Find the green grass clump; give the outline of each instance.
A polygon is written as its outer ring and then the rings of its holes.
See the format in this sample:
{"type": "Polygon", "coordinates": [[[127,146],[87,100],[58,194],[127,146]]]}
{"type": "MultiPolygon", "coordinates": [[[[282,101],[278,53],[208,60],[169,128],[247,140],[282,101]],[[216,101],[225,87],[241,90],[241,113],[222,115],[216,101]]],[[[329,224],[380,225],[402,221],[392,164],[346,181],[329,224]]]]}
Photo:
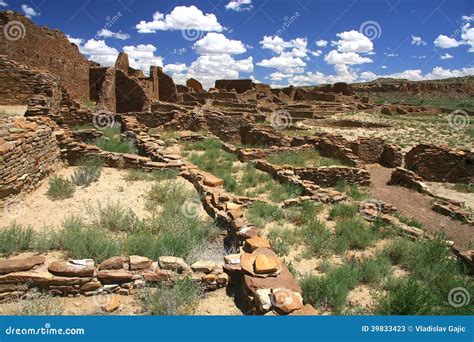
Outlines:
{"type": "Polygon", "coordinates": [[[46,194],[49,198],[53,200],[57,200],[64,199],[72,197],[75,191],[75,184],[71,181],[60,176],[53,176],[49,181],[49,186],[48,190],[46,194]]]}
{"type": "Polygon", "coordinates": [[[359,280],[358,268],[354,264],[348,264],[330,269],[324,276],[320,277],[312,275],[306,276],[299,282],[302,289],[304,301],[318,308],[326,309],[331,308],[336,314],[341,312],[346,302],[349,291],[355,287],[359,280]]]}
{"type": "Polygon", "coordinates": [[[388,258],[382,255],[375,256],[377,257],[363,259],[358,265],[359,271],[359,279],[362,283],[371,285],[375,285],[380,283],[389,273],[391,264],[388,258]]]}
{"type": "Polygon", "coordinates": [[[253,202],[248,206],[248,210],[246,216],[249,221],[261,227],[263,227],[268,223],[281,220],[284,216],[283,211],[279,206],[267,203],[259,202],[253,202]]]}
{"type": "Polygon", "coordinates": [[[131,169],[127,173],[123,178],[127,181],[160,181],[164,180],[173,179],[177,177],[180,171],[174,170],[155,170],[150,172],[146,172],[141,170],[131,169]]]}
{"type": "Polygon", "coordinates": [[[95,140],[95,145],[105,151],[111,152],[124,153],[137,154],[138,152],[137,150],[130,141],[121,138],[121,130],[120,126],[113,126],[113,127],[102,129],[103,136],[95,140]]]}
{"type": "Polygon", "coordinates": [[[294,231],[288,228],[282,227],[269,229],[268,238],[271,244],[272,248],[278,255],[283,256],[288,255],[289,252],[292,245],[296,243],[297,237],[294,231]]]}
{"type": "Polygon", "coordinates": [[[9,315],[22,316],[55,316],[63,314],[64,310],[64,307],[58,298],[54,297],[50,294],[40,292],[36,289],[32,287],[26,294],[20,298],[11,298],[11,309],[7,311],[9,315]]]}
{"type": "Polygon", "coordinates": [[[118,202],[113,202],[103,205],[99,203],[95,206],[88,206],[87,210],[93,226],[98,227],[113,232],[132,232],[140,228],[142,224],[141,220],[138,217],[131,209],[124,206],[118,202]]]}
{"type": "Polygon", "coordinates": [[[63,228],[59,233],[59,248],[67,253],[69,257],[76,259],[83,259],[90,258],[99,263],[108,258],[114,256],[121,255],[121,247],[119,239],[111,233],[99,228],[87,225],[81,218],[75,217],[70,217],[63,223],[63,228]]]}
{"type": "Polygon", "coordinates": [[[291,152],[285,152],[268,155],[267,159],[270,163],[280,165],[291,165],[297,167],[316,167],[336,165],[341,165],[341,162],[336,159],[332,158],[322,157],[316,150],[312,149],[299,151],[291,152]]]}
{"type": "MultiPolygon", "coordinates": [[[[454,185],[453,184],[452,189],[453,189],[460,192],[470,193],[474,193],[474,184],[472,183],[458,183],[454,185]]],[[[473,136],[474,134],[474,128],[473,130],[473,136]]]]}
{"type": "Polygon", "coordinates": [[[193,150],[203,151],[221,149],[222,145],[222,143],[218,140],[220,139],[212,138],[206,138],[202,140],[195,142],[189,142],[184,144],[184,150],[188,150],[186,151],[193,150]]]}
{"type": "Polygon", "coordinates": [[[72,182],[79,186],[87,187],[93,182],[99,179],[101,173],[103,162],[100,158],[85,158],[87,159],[82,159],[78,161],[78,167],[74,171],[73,175],[71,177],[72,182]]]}
{"type": "Polygon", "coordinates": [[[163,285],[155,289],[147,288],[142,295],[142,307],[147,314],[152,315],[169,316],[190,314],[193,312],[193,308],[202,295],[202,290],[197,283],[187,277],[181,279],[177,279],[172,286],[163,285]]]}
{"type": "Polygon", "coordinates": [[[402,223],[418,228],[422,228],[423,226],[423,224],[415,219],[413,218],[408,218],[403,215],[399,212],[396,212],[395,215],[402,223]]]}
{"type": "Polygon", "coordinates": [[[354,218],[345,219],[337,222],[336,228],[336,232],[334,240],[334,250],[339,253],[344,252],[349,249],[364,249],[371,245],[372,242],[379,237],[378,231],[376,227],[370,226],[359,218],[354,217],[354,218]]]}
{"type": "Polygon", "coordinates": [[[355,184],[349,184],[346,182],[338,182],[334,188],[338,191],[343,192],[352,199],[356,201],[361,201],[369,198],[370,196],[369,189],[365,187],[361,187],[355,184]]]}
{"type": "Polygon", "coordinates": [[[315,256],[319,256],[327,253],[331,250],[332,236],[330,231],[323,222],[314,217],[309,220],[305,222],[299,227],[297,232],[301,239],[307,246],[307,251],[306,255],[309,257],[315,256]]]}
{"type": "Polygon", "coordinates": [[[352,204],[340,203],[335,203],[337,204],[333,205],[330,211],[329,215],[330,219],[342,218],[343,219],[356,217],[358,210],[356,205],[352,204]]]}
{"type": "Polygon", "coordinates": [[[380,299],[377,304],[376,313],[382,315],[430,315],[435,313],[436,307],[436,303],[435,298],[428,287],[421,283],[411,278],[394,281],[391,283],[388,289],[388,294],[380,299]]]}
{"type": "Polygon", "coordinates": [[[433,239],[411,241],[401,238],[397,238],[382,251],[392,263],[406,270],[409,274],[408,280],[400,281],[394,280],[388,284],[388,294],[378,299],[378,312],[389,312],[393,314],[443,314],[447,315],[472,313],[474,309],[474,303],[470,302],[463,306],[456,308],[449,304],[448,298],[450,291],[455,288],[464,288],[467,292],[472,294],[474,290],[474,283],[465,266],[453,257],[442,236],[438,236],[433,239]],[[411,291],[413,298],[407,299],[406,304],[402,303],[403,298],[408,297],[411,291]]]}
{"type": "Polygon", "coordinates": [[[13,253],[25,251],[29,249],[34,233],[32,227],[23,227],[15,222],[6,227],[0,230],[0,254],[7,256],[13,253]]]}

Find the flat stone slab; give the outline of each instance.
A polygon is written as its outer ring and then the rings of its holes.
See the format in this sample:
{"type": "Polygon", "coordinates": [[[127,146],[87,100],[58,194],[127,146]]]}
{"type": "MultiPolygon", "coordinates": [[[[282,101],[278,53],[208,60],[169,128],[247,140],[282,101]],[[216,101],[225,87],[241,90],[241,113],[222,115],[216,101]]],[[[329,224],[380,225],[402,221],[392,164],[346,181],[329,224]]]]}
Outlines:
{"type": "Polygon", "coordinates": [[[45,258],[41,256],[33,256],[33,257],[17,259],[4,259],[0,260],[0,274],[7,274],[13,272],[17,272],[31,270],[34,266],[43,264],[45,262],[45,258]]]}

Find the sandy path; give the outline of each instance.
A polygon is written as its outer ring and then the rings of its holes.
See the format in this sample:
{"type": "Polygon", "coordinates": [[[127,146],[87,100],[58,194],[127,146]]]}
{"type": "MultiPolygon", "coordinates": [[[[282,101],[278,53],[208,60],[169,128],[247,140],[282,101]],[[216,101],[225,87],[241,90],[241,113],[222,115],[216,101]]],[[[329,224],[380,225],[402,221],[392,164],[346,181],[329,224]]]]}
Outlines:
{"type": "Polygon", "coordinates": [[[372,182],[372,195],[376,198],[393,205],[406,217],[413,218],[423,224],[423,229],[432,232],[444,232],[449,240],[454,241],[456,245],[462,248],[468,248],[468,244],[474,242],[474,229],[466,224],[463,224],[459,221],[451,220],[446,216],[442,215],[431,210],[431,203],[433,199],[429,196],[417,192],[400,186],[389,186],[386,184],[389,180],[393,169],[378,167],[369,170],[372,182]]]}

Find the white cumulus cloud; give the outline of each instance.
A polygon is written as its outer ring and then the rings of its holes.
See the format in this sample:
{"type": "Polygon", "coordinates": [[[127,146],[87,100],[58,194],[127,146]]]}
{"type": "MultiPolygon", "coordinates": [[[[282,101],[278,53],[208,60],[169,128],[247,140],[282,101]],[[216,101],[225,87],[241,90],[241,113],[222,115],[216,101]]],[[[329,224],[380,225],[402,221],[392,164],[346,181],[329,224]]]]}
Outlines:
{"type": "Polygon", "coordinates": [[[445,49],[448,48],[452,48],[457,47],[461,44],[456,39],[449,37],[445,35],[440,35],[435,39],[434,44],[436,47],[445,49]]]}
{"type": "Polygon", "coordinates": [[[415,45],[418,46],[423,45],[423,46],[428,44],[421,38],[423,37],[417,36],[412,35],[411,37],[412,37],[411,45],[415,45]]]}
{"type": "Polygon", "coordinates": [[[193,46],[197,54],[204,55],[227,54],[233,55],[243,53],[247,51],[244,44],[241,41],[229,39],[220,33],[210,32],[204,37],[198,41],[193,46]]]}
{"type": "Polygon", "coordinates": [[[134,27],[141,33],[153,33],[162,30],[181,30],[192,29],[204,31],[214,31],[221,32],[223,28],[217,20],[216,16],[211,13],[205,14],[199,9],[193,5],[191,6],[177,6],[168,14],[163,14],[158,11],[153,14],[153,19],[151,22],[141,21],[134,27]]]}
{"type": "Polygon", "coordinates": [[[228,10],[239,11],[244,11],[249,10],[253,8],[252,4],[252,0],[232,0],[224,7],[228,10]]]}
{"type": "Polygon", "coordinates": [[[130,36],[129,34],[123,33],[120,31],[118,32],[114,32],[107,29],[101,29],[101,30],[97,32],[96,36],[98,37],[113,38],[121,40],[125,40],[130,38],[130,36]]]}
{"type": "Polygon", "coordinates": [[[350,65],[368,63],[374,62],[370,58],[361,56],[354,52],[340,52],[333,50],[326,55],[324,59],[328,64],[339,65],[350,65]]]}
{"type": "Polygon", "coordinates": [[[323,39],[316,41],[316,45],[319,47],[323,47],[327,46],[328,43],[329,42],[323,39]]]}
{"type": "Polygon", "coordinates": [[[29,5],[23,4],[22,3],[21,8],[24,13],[26,17],[31,18],[35,16],[39,16],[40,14],[34,8],[27,6],[29,5]]]}
{"type": "Polygon", "coordinates": [[[159,56],[155,56],[156,47],[151,44],[140,44],[136,46],[124,46],[123,51],[127,53],[129,57],[129,63],[132,68],[139,69],[143,71],[147,74],[149,72],[150,66],[163,66],[163,58],[159,56]]]}
{"type": "Polygon", "coordinates": [[[446,53],[440,57],[442,60],[448,59],[452,59],[453,57],[453,56],[447,53],[446,53]]]}
{"type": "Polygon", "coordinates": [[[354,30],[344,32],[336,34],[339,39],[340,40],[333,42],[339,52],[348,52],[365,53],[369,52],[373,50],[373,44],[371,40],[363,34],[354,30]]]}

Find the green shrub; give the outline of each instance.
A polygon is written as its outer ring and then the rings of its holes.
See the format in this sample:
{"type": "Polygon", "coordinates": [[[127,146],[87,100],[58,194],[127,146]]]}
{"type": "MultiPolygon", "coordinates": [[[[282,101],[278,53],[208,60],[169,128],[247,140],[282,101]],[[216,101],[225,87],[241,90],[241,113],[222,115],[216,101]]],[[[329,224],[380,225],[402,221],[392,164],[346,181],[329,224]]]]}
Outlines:
{"type": "Polygon", "coordinates": [[[141,303],[144,310],[147,314],[154,315],[169,316],[178,315],[191,314],[194,306],[202,295],[202,289],[193,281],[189,278],[186,277],[181,279],[177,279],[172,287],[164,285],[155,289],[146,288],[143,294],[141,303]]]}
{"type": "Polygon", "coordinates": [[[378,231],[371,226],[368,226],[365,222],[358,218],[350,218],[344,220],[338,221],[336,227],[336,232],[334,240],[334,248],[336,252],[341,253],[349,249],[363,249],[368,247],[378,236],[378,231]]]}
{"type": "Polygon", "coordinates": [[[300,283],[302,289],[304,301],[316,307],[326,309],[329,307],[332,308],[335,313],[340,313],[346,303],[348,292],[357,285],[359,277],[357,267],[353,264],[348,264],[329,270],[327,274],[321,277],[310,275],[303,278],[300,283]]]}
{"type": "Polygon", "coordinates": [[[105,137],[101,137],[95,140],[95,145],[105,151],[111,152],[122,153],[137,154],[138,151],[133,145],[130,141],[122,139],[119,137],[109,138],[105,137]]]}
{"type": "MultiPolygon", "coordinates": [[[[460,192],[470,193],[474,193],[474,183],[458,183],[454,185],[453,184],[452,188],[460,192]]],[[[472,134],[474,139],[474,128],[471,128],[472,134]]]]}
{"type": "Polygon", "coordinates": [[[401,213],[397,212],[396,211],[395,215],[401,222],[410,226],[413,226],[418,228],[422,228],[423,226],[423,224],[413,218],[408,218],[404,216],[401,213]]]}
{"type": "Polygon", "coordinates": [[[103,164],[103,160],[100,158],[93,157],[81,159],[77,161],[78,166],[74,171],[74,173],[71,177],[72,182],[74,182],[78,186],[82,186],[87,187],[93,182],[99,179],[101,172],[103,164]]]}
{"type": "Polygon", "coordinates": [[[262,227],[264,227],[267,223],[280,220],[284,217],[283,214],[283,210],[279,206],[271,204],[260,202],[252,202],[248,207],[246,215],[247,218],[250,222],[262,227]]]}
{"type": "Polygon", "coordinates": [[[72,197],[75,191],[75,184],[71,181],[60,176],[53,176],[49,181],[49,187],[46,195],[53,200],[57,200],[64,199],[72,197]]]}
{"type": "Polygon", "coordinates": [[[63,228],[60,232],[59,243],[61,249],[65,251],[70,258],[80,259],[91,258],[99,263],[108,258],[114,256],[121,254],[120,242],[117,237],[99,228],[88,226],[79,218],[75,217],[70,217],[63,223],[63,228]]]}
{"type": "Polygon", "coordinates": [[[127,174],[123,177],[127,181],[160,181],[164,180],[173,179],[177,177],[180,171],[174,170],[155,170],[150,172],[146,172],[141,170],[131,169],[133,170],[128,170],[127,174]]]}
{"type": "Polygon", "coordinates": [[[390,285],[386,296],[381,297],[377,302],[375,312],[381,315],[428,315],[433,314],[436,309],[436,305],[435,298],[431,292],[430,288],[411,278],[393,281],[390,285]]]}
{"type": "Polygon", "coordinates": [[[361,201],[369,198],[370,194],[370,192],[367,188],[361,187],[355,184],[348,184],[347,182],[341,181],[343,182],[338,182],[334,188],[338,191],[343,192],[352,199],[356,201],[361,201]]]}
{"type": "Polygon", "coordinates": [[[332,219],[341,218],[352,218],[356,216],[357,214],[357,209],[356,205],[352,204],[340,203],[335,203],[337,204],[333,205],[330,211],[329,217],[332,219]]]}
{"type": "Polygon", "coordinates": [[[213,138],[206,138],[202,140],[197,142],[185,143],[184,146],[184,150],[196,150],[203,151],[221,149],[222,145],[222,144],[219,139],[213,138]]]}
{"type": "Polygon", "coordinates": [[[389,274],[390,267],[390,263],[389,259],[383,256],[377,256],[377,257],[365,259],[358,264],[359,272],[359,277],[361,282],[367,284],[378,284],[385,277],[389,274]]]}
{"type": "Polygon", "coordinates": [[[88,206],[87,210],[93,226],[108,230],[112,232],[132,232],[140,227],[142,223],[138,217],[130,208],[126,208],[118,202],[112,203],[107,203],[105,206],[98,202],[96,206],[88,206]]]}
{"type": "Polygon", "coordinates": [[[316,167],[336,165],[341,165],[341,162],[336,159],[332,158],[322,157],[316,150],[312,149],[293,152],[285,152],[268,155],[267,159],[270,163],[280,165],[291,165],[297,167],[316,167]]]}
{"type": "Polygon", "coordinates": [[[26,228],[14,222],[7,227],[0,229],[0,254],[7,256],[11,254],[28,250],[33,239],[33,230],[30,226],[26,228]]]}
{"type": "Polygon", "coordinates": [[[289,252],[292,245],[293,245],[297,242],[295,231],[287,228],[281,227],[269,229],[268,238],[271,244],[272,248],[278,255],[283,256],[288,255],[289,252]]]}
{"type": "Polygon", "coordinates": [[[12,310],[8,315],[25,316],[55,316],[63,314],[64,308],[59,299],[52,296],[52,295],[40,292],[34,288],[31,288],[25,295],[20,298],[14,298],[11,302],[11,306],[12,310]]]}
{"type": "Polygon", "coordinates": [[[184,204],[186,200],[196,197],[195,193],[184,188],[184,184],[177,182],[162,182],[158,183],[155,183],[147,194],[146,199],[147,203],[146,204],[147,209],[152,210],[160,205],[166,204],[170,207],[174,207],[177,209],[184,204]]]}
{"type": "Polygon", "coordinates": [[[297,233],[305,243],[307,247],[307,256],[311,257],[326,254],[331,250],[332,236],[331,232],[325,225],[325,224],[316,218],[312,218],[312,219],[299,227],[298,228],[297,233]]]}

